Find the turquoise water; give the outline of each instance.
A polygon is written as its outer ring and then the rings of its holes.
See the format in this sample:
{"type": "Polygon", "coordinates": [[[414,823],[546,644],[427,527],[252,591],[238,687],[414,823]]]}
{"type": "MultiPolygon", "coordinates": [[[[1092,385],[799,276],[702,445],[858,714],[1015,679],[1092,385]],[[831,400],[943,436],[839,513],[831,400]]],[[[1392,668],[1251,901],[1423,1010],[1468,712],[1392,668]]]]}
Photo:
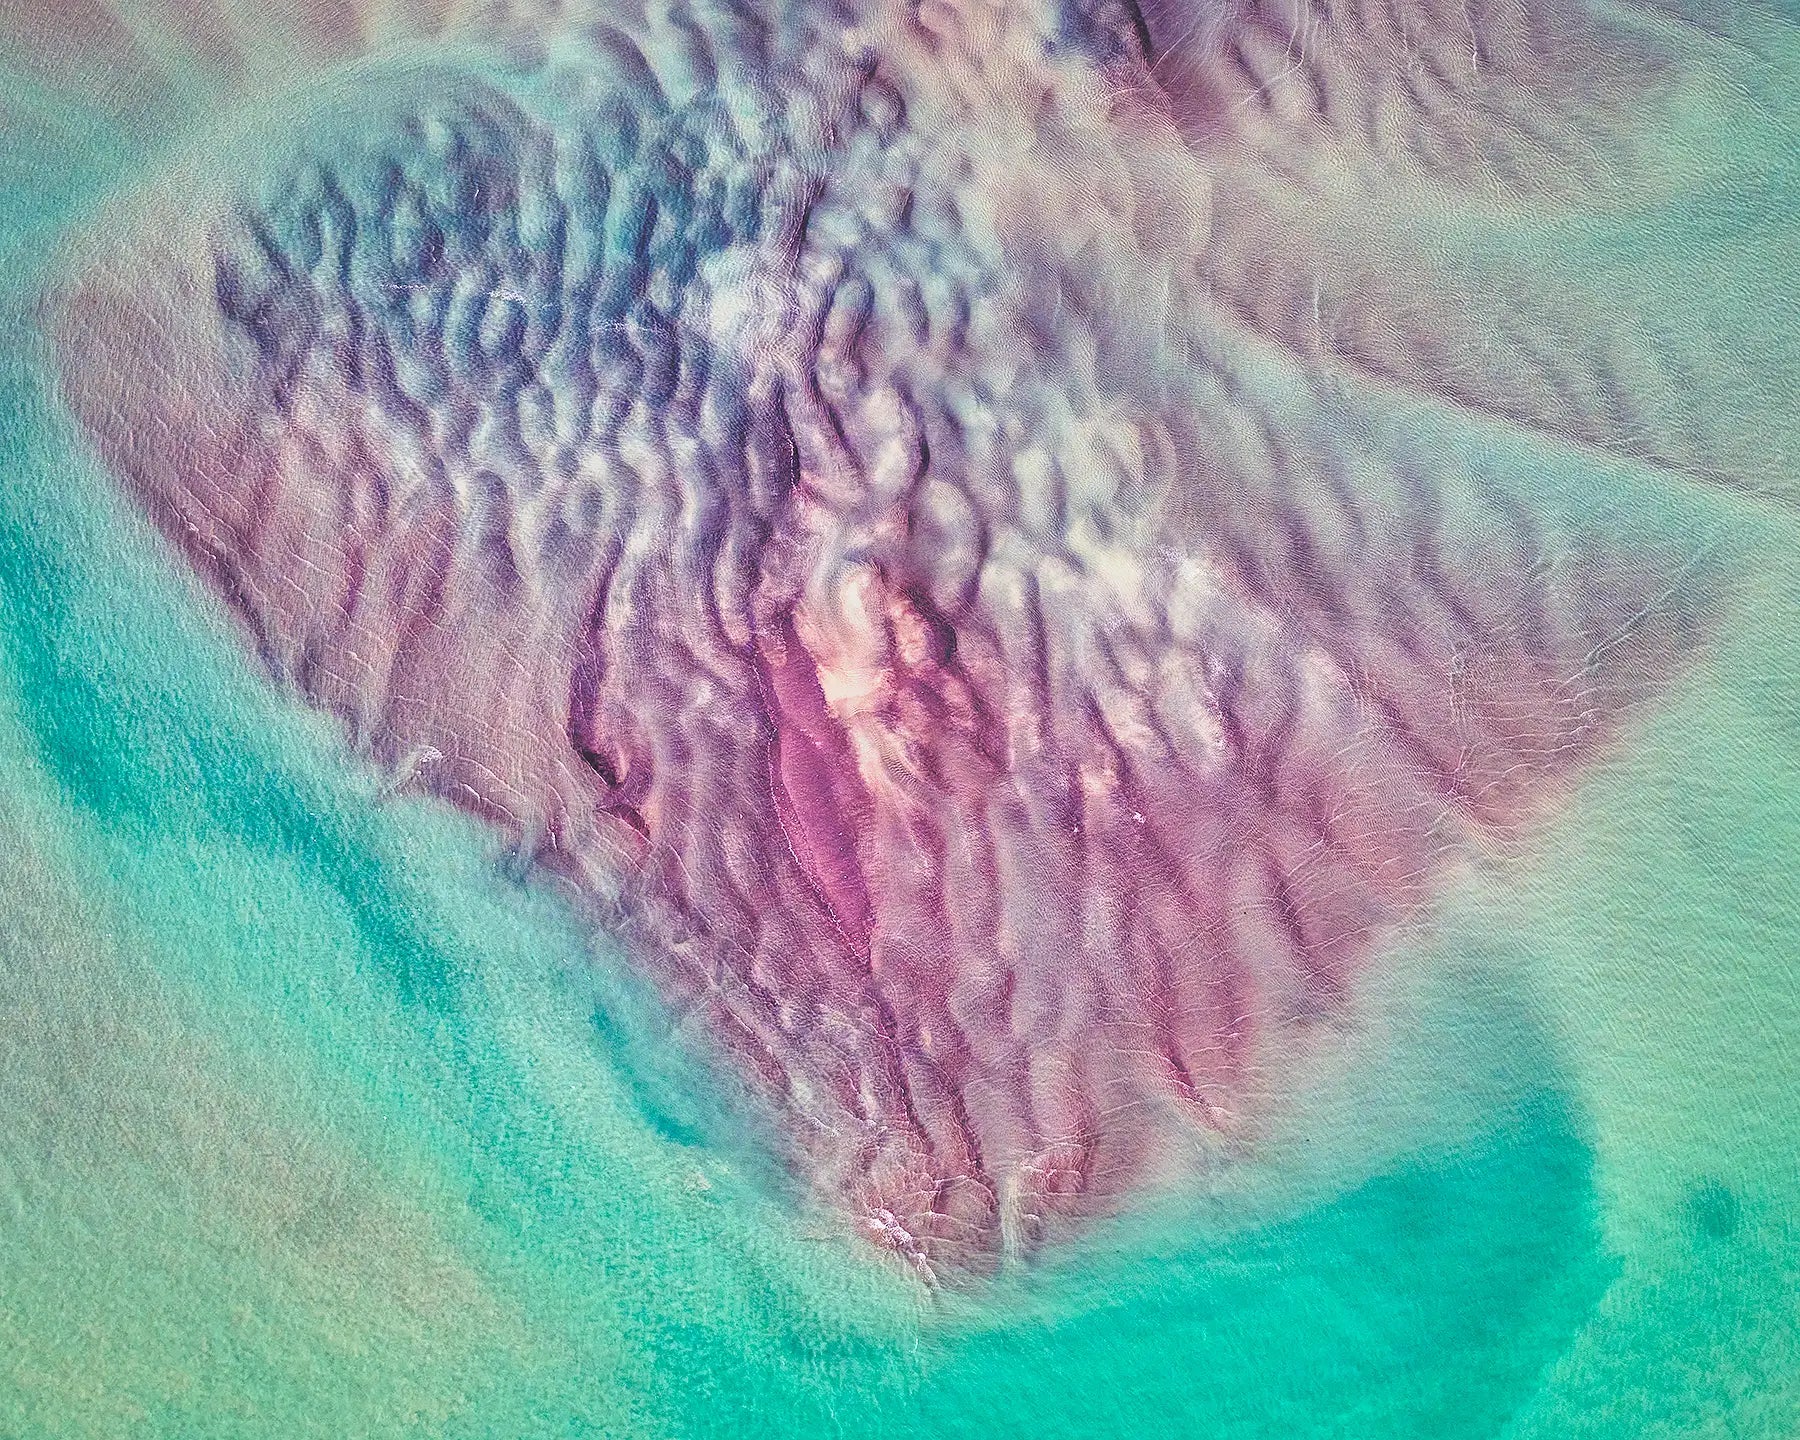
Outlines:
{"type": "MultiPolygon", "coordinates": [[[[0,1128],[0,1435],[627,1436],[1789,1436],[1800,1432],[1800,901],[1800,593],[1791,562],[1800,530],[1780,509],[1561,463],[1545,487],[1614,487],[1621,511],[1716,547],[1739,579],[1712,651],[1526,856],[1476,863],[1395,960],[1377,1039],[1318,1090],[1241,1184],[1121,1222],[1030,1279],[979,1296],[926,1298],[788,1201],[757,1135],[715,1108],[704,1070],[664,1050],[618,956],[590,951],[554,897],[521,883],[475,825],[345,765],[334,732],[262,686],[228,626],[87,459],[45,389],[27,312],[15,304],[0,373],[0,1128]]],[[[19,295],[78,187],[55,164],[95,138],[61,113],[7,161],[9,270],[19,295]]],[[[95,150],[94,183],[126,162],[95,150]]]]}

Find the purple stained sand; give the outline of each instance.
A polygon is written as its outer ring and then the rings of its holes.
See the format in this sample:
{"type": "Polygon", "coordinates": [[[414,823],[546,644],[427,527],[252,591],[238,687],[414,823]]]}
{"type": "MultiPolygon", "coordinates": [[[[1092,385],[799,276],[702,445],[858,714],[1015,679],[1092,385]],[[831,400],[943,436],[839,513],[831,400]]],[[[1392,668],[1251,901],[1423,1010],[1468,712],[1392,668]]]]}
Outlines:
{"type": "MultiPolygon", "coordinates": [[[[1537,10],[1418,8],[1419,65],[1409,93],[1384,67],[1381,21],[1335,7],[1337,47],[1279,68],[1275,8],[1155,6],[795,10],[696,2],[613,23],[477,32],[486,49],[363,79],[319,132],[278,138],[235,186],[164,176],[133,199],[55,299],[65,391],[102,453],[241,622],[273,676],[342,719],[358,747],[502,829],[620,936],[667,1002],[788,1126],[795,1166],[872,1238],[930,1274],[979,1272],[1127,1199],[1201,1148],[1246,1138],[1311,1032],[1349,1011],[1359,978],[1472,842],[1512,839],[1550,804],[1691,639],[1666,568],[1551,518],[1465,461],[1379,439],[1348,392],[1410,391],[1577,443],[1678,461],[1698,443],[1599,362],[1482,342],[1465,311],[1256,182],[1274,160],[1408,165],[1453,187],[1481,166],[1504,178],[1547,103],[1587,104],[1547,34],[1597,44],[1537,10]]],[[[1608,84],[1654,85],[1652,60],[1621,51],[1608,84]]],[[[1575,152],[1536,181],[1579,184],[1575,152]]]]}

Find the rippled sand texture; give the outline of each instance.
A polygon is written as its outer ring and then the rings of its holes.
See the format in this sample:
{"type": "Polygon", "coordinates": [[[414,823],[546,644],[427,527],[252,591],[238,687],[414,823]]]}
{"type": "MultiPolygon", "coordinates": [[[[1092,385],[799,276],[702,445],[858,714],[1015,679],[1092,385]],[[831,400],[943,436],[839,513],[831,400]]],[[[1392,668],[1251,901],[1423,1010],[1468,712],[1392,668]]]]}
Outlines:
{"type": "MultiPolygon", "coordinates": [[[[666,5],[376,14],[308,6],[281,28],[319,78],[222,111],[80,236],[45,312],[66,397],[102,455],[235,614],[271,675],[342,720],[350,742],[401,780],[488,819],[627,949],[686,1028],[779,1120],[801,1175],[927,1278],[983,1271],[1141,1190],[1252,1145],[1323,1037],[1354,1017],[1358,984],[1469,846],[1514,845],[1706,640],[1720,594],[1712,535],[1653,534],[1601,496],[1542,494],[1529,469],[1427,443],[1393,415],[1419,402],[1700,483],[1789,498],[1795,420],[1754,406],[1761,367],[1694,321],[1658,332],[1619,303],[1641,274],[1615,252],[1595,267],[1577,241],[1623,234],[1681,184],[1659,118],[1727,104],[1739,56],[1694,16],[1567,7],[831,6],[666,5]]],[[[155,85],[155,53],[102,11],[37,14],[42,54],[155,85]]],[[[157,32],[254,97],[278,47],[199,8],[157,32]]]]}
{"type": "Polygon", "coordinates": [[[1771,10],[1739,8],[708,8],[0,2],[0,1436],[109,1436],[1134,1437],[1608,1440],[1800,1433],[1800,892],[1800,592],[1794,580],[1800,35],[1771,10]]]}

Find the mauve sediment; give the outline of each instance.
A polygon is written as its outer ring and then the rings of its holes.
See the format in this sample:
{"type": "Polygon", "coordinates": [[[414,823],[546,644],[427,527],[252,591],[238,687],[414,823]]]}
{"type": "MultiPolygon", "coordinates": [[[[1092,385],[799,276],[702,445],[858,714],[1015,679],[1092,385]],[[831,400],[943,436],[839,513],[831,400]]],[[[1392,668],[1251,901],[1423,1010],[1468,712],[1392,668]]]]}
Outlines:
{"type": "Polygon", "coordinates": [[[1470,842],[1513,835],[1557,796],[1692,642],[1694,608],[1666,565],[1563,522],[1465,461],[1379,442],[1342,393],[1362,375],[1526,418],[1547,413],[1499,356],[1428,385],[1417,314],[1372,330],[1392,362],[1308,352],[1293,299],[1262,271],[1214,152],[1217,47],[1161,93],[1146,78],[1158,30],[1127,6],[1072,9],[1058,34],[1006,23],[951,65],[924,20],[881,31],[821,6],[810,21],[700,3],[618,27],[596,23],[355,82],[364,102],[230,181],[152,180],[54,298],[64,390],[101,452],[244,625],[272,676],[341,718],[358,748],[500,827],[609,929],[726,1066],[788,1122],[794,1164],[871,1236],[929,1275],[977,1273],[1153,1183],[1190,1151],[1247,1135],[1308,1034],[1351,1010],[1359,976],[1470,842]]]}

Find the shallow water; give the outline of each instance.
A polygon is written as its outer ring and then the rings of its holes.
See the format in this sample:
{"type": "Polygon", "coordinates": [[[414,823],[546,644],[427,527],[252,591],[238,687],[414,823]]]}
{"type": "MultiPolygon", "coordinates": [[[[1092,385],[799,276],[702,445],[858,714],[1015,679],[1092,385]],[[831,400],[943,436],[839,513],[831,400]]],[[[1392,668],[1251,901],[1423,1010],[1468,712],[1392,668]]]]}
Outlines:
{"type": "MultiPolygon", "coordinates": [[[[719,1109],[699,1063],[667,1054],[618,956],[593,954],[554,896],[519,881],[476,825],[346,764],[331,727],[263,687],[221,616],[89,459],[50,395],[22,300],[0,368],[0,1139],[0,1433],[11,1435],[926,1436],[1790,1436],[1800,1427],[1800,742],[1800,526],[1778,508],[1556,459],[1544,487],[1617,487],[1621,511],[1724,552],[1739,585],[1709,653],[1524,855],[1477,861],[1401,949],[1368,1052],[1318,1086],[1247,1177],[1115,1224],[1031,1275],[976,1294],[928,1296],[793,1206],[754,1127],[719,1109]]],[[[7,248],[17,297],[80,184],[58,168],[90,138],[52,113],[7,163],[7,248]]],[[[94,184],[127,161],[92,149],[94,184]]]]}

